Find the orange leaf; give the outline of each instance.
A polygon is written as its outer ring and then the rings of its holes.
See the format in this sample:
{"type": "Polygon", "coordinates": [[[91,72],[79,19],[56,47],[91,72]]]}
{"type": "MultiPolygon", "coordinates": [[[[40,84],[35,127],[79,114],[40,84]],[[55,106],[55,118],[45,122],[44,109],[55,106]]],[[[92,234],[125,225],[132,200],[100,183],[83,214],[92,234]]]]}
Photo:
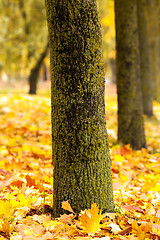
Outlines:
{"type": "Polygon", "coordinates": [[[14,181],[10,184],[13,186],[15,186],[19,188],[22,187],[22,186],[24,182],[20,180],[16,180],[18,181],[14,181]]]}
{"type": "Polygon", "coordinates": [[[35,181],[35,179],[31,178],[28,174],[26,177],[27,182],[27,186],[32,187],[32,186],[36,186],[35,181]]]}
{"type": "Polygon", "coordinates": [[[67,199],[67,201],[63,201],[62,203],[62,207],[63,209],[68,211],[71,212],[75,213],[71,207],[68,201],[67,199]]]}

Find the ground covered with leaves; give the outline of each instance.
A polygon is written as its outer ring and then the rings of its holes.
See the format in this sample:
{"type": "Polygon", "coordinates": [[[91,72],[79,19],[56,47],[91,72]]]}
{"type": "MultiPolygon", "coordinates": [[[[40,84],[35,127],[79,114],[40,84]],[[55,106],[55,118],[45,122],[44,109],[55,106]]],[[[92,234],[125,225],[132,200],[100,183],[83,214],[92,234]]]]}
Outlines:
{"type": "Polygon", "coordinates": [[[33,240],[37,239],[46,240],[54,239],[65,240],[72,239],[83,240],[99,239],[106,240],[115,239],[124,240],[129,239],[133,240],[140,239],[160,239],[160,130],[160,104],[154,102],[154,117],[149,118],[145,118],[145,126],[147,138],[148,149],[143,149],[139,151],[132,151],[129,145],[123,147],[116,144],[117,119],[116,110],[117,112],[116,96],[110,96],[106,97],[107,126],[109,136],[112,162],[113,184],[116,209],[115,213],[102,214],[93,202],[91,209],[83,211],[79,216],[76,216],[68,202],[64,202],[62,207],[70,212],[70,214],[64,214],[58,219],[52,219],[51,215],[52,207],[52,178],[53,169],[52,165],[51,142],[50,103],[50,97],[33,96],[9,94],[7,95],[1,95],[0,102],[0,240],[4,239],[19,240],[33,240]]]}

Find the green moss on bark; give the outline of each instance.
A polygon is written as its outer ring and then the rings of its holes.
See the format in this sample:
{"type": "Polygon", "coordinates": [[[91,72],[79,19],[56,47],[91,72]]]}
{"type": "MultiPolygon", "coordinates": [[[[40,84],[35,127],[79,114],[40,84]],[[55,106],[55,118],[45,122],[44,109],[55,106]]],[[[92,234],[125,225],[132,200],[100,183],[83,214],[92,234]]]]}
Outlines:
{"type": "Polygon", "coordinates": [[[81,0],[62,0],[46,0],[47,17],[49,30],[51,69],[52,127],[53,153],[54,176],[53,191],[53,204],[54,216],[58,216],[62,212],[61,205],[62,201],[68,200],[75,211],[79,211],[90,207],[92,202],[96,202],[103,210],[110,211],[114,210],[111,170],[111,163],[108,145],[108,138],[106,129],[104,99],[104,69],[102,61],[100,23],[97,14],[97,10],[96,1],[81,0]]]}
{"type": "Polygon", "coordinates": [[[137,4],[136,0],[115,0],[115,8],[116,30],[116,49],[117,57],[116,55],[117,79],[118,105],[118,140],[124,144],[130,144],[133,149],[139,149],[146,146],[144,130],[143,113],[141,94],[140,72],[139,53],[138,35],[137,14],[137,4]]]}

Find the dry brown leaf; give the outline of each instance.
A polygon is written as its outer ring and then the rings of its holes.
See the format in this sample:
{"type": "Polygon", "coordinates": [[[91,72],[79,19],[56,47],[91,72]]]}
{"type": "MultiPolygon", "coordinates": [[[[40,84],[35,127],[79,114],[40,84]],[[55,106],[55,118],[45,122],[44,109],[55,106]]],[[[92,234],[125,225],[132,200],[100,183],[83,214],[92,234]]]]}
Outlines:
{"type": "Polygon", "coordinates": [[[156,217],[159,218],[160,218],[160,209],[159,209],[156,214],[156,217]]]}
{"type": "Polygon", "coordinates": [[[8,176],[10,177],[6,177],[3,181],[0,181],[0,189],[5,186],[8,186],[12,180],[13,176],[8,176]]]}
{"type": "Polygon", "coordinates": [[[41,239],[37,236],[28,235],[27,237],[26,235],[24,239],[27,240],[37,240],[41,239]]]}
{"type": "Polygon", "coordinates": [[[42,214],[44,215],[33,215],[32,218],[33,220],[39,222],[41,224],[51,221],[51,216],[49,216],[42,214]]]}
{"type": "Polygon", "coordinates": [[[73,223],[73,219],[74,217],[72,213],[72,215],[70,214],[71,215],[64,214],[62,215],[61,216],[59,219],[60,222],[67,224],[72,224],[73,223]]]}
{"type": "Polygon", "coordinates": [[[47,232],[42,236],[42,240],[48,240],[53,239],[54,236],[52,236],[54,235],[49,232],[47,232]]]}
{"type": "Polygon", "coordinates": [[[142,213],[144,213],[144,210],[136,206],[132,205],[125,205],[121,206],[123,209],[128,210],[136,211],[142,213]]]}
{"type": "Polygon", "coordinates": [[[118,234],[122,236],[123,236],[130,233],[132,231],[132,227],[130,226],[124,230],[120,231],[118,234]]]}
{"type": "Polygon", "coordinates": [[[80,240],[92,240],[92,237],[76,237],[73,239],[80,240]]]}
{"type": "Polygon", "coordinates": [[[44,234],[45,230],[46,229],[42,226],[38,224],[34,224],[30,226],[30,230],[31,228],[36,234],[40,234],[40,235],[44,234]]]}

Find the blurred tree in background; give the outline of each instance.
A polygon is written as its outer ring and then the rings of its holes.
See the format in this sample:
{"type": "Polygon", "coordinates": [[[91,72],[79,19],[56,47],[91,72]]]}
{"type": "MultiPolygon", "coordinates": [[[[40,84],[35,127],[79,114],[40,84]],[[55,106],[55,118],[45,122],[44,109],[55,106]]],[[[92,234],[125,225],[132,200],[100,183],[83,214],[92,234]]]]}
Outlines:
{"type": "MultiPolygon", "coordinates": [[[[44,0],[40,1],[41,0],[0,0],[0,47],[1,51],[0,58],[0,86],[2,90],[2,80],[8,80],[8,86],[12,86],[12,82],[24,82],[27,78],[30,85],[29,93],[36,93],[37,81],[40,69],[46,69],[45,65],[49,66],[49,58],[45,56],[48,52],[46,48],[48,40],[44,0]]],[[[156,0],[143,0],[138,3],[140,4],[146,4],[145,12],[139,11],[139,31],[141,58],[142,59],[144,54],[150,54],[150,70],[152,71],[153,93],[152,92],[154,99],[159,101],[160,91],[160,56],[159,52],[160,44],[160,24],[159,20],[160,12],[160,1],[156,0]],[[144,32],[149,35],[148,40],[149,49],[144,53],[143,49],[146,44],[146,40],[144,43],[144,32]],[[142,17],[146,25],[147,33],[143,26],[142,17]]],[[[116,83],[115,44],[115,25],[114,0],[97,0],[101,19],[103,40],[103,52],[105,67],[105,71],[106,81],[110,80],[112,82],[116,83]]],[[[146,88],[145,77],[147,73],[143,72],[142,77],[145,76],[142,80],[143,90],[146,88]]],[[[144,64],[141,65],[141,70],[147,63],[147,58],[144,56],[144,64]]],[[[46,70],[41,70],[41,77],[43,72],[46,76],[46,70]]],[[[147,82],[147,86],[149,86],[151,82],[147,82]]],[[[148,96],[144,98],[148,100],[148,96]]],[[[150,96],[150,103],[152,100],[150,96]]],[[[144,113],[147,113],[144,109],[144,113]]],[[[152,113],[150,110],[150,116],[152,113]]]]}
{"type": "Polygon", "coordinates": [[[137,1],[135,0],[127,1],[129,0],[115,0],[115,11],[116,33],[116,55],[117,77],[118,108],[118,140],[125,145],[125,144],[129,144],[134,149],[140,149],[147,146],[146,145],[144,128],[143,109],[141,88],[140,65],[139,39],[138,30],[137,7],[137,1]]]}
{"type": "Polygon", "coordinates": [[[44,51],[45,48],[48,41],[47,30],[44,1],[34,0],[27,0],[29,1],[21,0],[0,0],[0,46],[1,50],[0,59],[0,64],[1,76],[5,73],[6,77],[10,83],[13,79],[22,80],[26,79],[29,77],[31,70],[35,65],[44,51]]]}
{"type": "Polygon", "coordinates": [[[148,16],[149,38],[150,42],[151,58],[151,62],[153,74],[153,94],[154,100],[160,101],[160,24],[159,20],[160,14],[160,1],[158,0],[147,0],[148,14],[147,12],[148,16]]]}
{"type": "Polygon", "coordinates": [[[143,113],[147,115],[148,116],[152,116],[153,114],[153,91],[154,81],[152,65],[152,61],[150,43],[149,20],[150,20],[148,11],[149,5],[149,1],[147,0],[140,0],[142,1],[137,1],[137,5],[138,25],[139,46],[140,60],[140,69],[141,83],[142,95],[143,113]]]}
{"type": "MultiPolygon", "coordinates": [[[[39,62],[43,62],[39,65],[42,66],[45,61],[40,61],[41,56],[46,52],[46,46],[48,40],[44,1],[36,0],[0,0],[0,47],[1,51],[0,60],[0,79],[4,78],[11,86],[14,80],[23,81],[27,79],[29,84],[32,82],[33,71],[37,68],[39,62]]],[[[102,26],[103,40],[103,47],[105,67],[106,76],[110,79],[115,82],[115,40],[114,17],[114,0],[97,0],[98,2],[102,26]]],[[[37,84],[37,78],[34,83],[33,82],[34,86],[30,86],[29,93],[36,93],[36,90],[33,90],[37,84]]],[[[40,74],[34,73],[36,77],[40,74]]],[[[48,58],[47,59],[46,63],[49,63],[48,58]]]]}

